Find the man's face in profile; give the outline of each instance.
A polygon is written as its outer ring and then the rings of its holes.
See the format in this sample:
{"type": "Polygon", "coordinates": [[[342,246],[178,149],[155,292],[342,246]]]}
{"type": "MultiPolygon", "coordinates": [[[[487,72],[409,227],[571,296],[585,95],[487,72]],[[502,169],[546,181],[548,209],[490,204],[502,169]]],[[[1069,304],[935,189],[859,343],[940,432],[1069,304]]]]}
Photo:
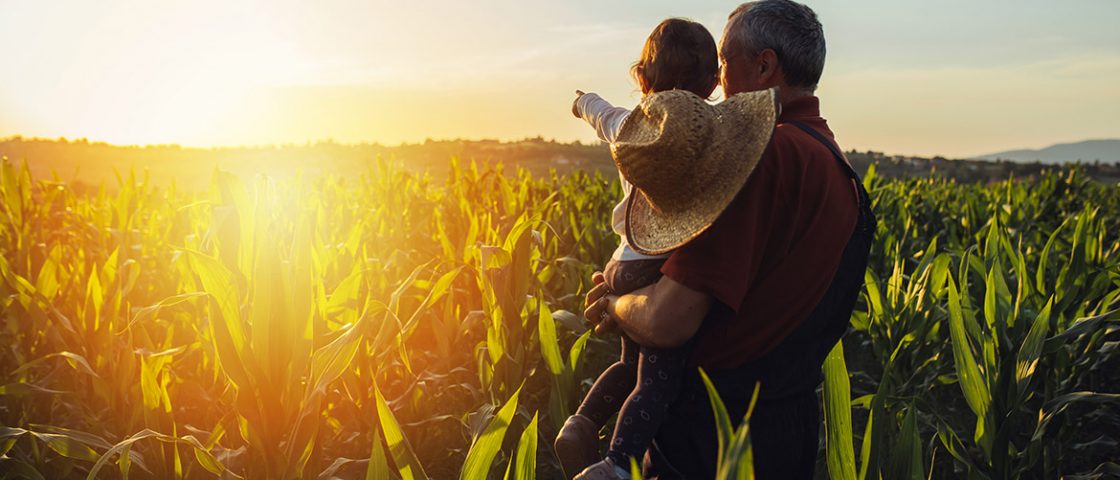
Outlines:
{"type": "Polygon", "coordinates": [[[731,45],[729,32],[739,15],[743,16],[744,12],[739,12],[730,16],[719,45],[720,71],[720,83],[726,98],[735,94],[762,89],[757,78],[752,78],[751,72],[758,72],[758,68],[752,68],[752,60],[755,56],[741,45],[731,45]]]}
{"type": "Polygon", "coordinates": [[[724,54],[728,50],[721,46],[720,53],[720,83],[726,98],[738,93],[747,92],[758,89],[752,87],[753,84],[750,77],[749,59],[750,55],[743,52],[732,51],[728,54],[724,54]]]}

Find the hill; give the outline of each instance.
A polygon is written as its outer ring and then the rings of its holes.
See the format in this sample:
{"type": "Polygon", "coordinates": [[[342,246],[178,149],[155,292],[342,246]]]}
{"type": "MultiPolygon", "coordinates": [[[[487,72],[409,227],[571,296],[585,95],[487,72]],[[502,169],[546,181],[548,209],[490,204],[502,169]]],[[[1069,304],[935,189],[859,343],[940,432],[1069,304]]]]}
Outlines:
{"type": "Polygon", "coordinates": [[[1120,162],[1120,139],[1105,139],[1103,140],[1089,140],[1072,143],[1058,144],[1036,150],[1028,149],[1012,150],[982,155],[975,158],[982,160],[1008,160],[1024,162],[1037,161],[1050,164],[1073,162],[1079,161],[1085,163],[1101,162],[1106,163],[1120,162]]]}

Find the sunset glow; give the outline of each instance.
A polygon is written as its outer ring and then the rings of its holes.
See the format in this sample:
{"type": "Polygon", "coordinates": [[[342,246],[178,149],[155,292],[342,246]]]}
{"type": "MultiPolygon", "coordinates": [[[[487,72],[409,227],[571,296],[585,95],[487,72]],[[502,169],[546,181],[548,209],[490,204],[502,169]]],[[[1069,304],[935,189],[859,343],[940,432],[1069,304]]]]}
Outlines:
{"type": "MultiPolygon", "coordinates": [[[[0,1],[0,46],[7,72],[0,80],[0,135],[87,138],[125,144],[174,143],[199,146],[292,143],[330,139],[346,142],[412,143],[429,138],[521,138],[540,135],[566,140],[595,138],[566,112],[572,89],[596,91],[618,104],[634,104],[639,96],[626,73],[650,28],[666,16],[688,16],[705,24],[718,37],[734,2],[672,3],[525,2],[495,1],[478,4],[440,1],[405,8],[394,2],[266,2],[170,1],[45,2],[0,1]]],[[[1109,24],[1120,14],[1120,5],[1109,1],[1079,2],[1074,9],[1034,0],[1011,7],[960,1],[901,5],[896,2],[813,2],[828,35],[829,57],[820,91],[824,112],[847,147],[899,153],[969,155],[1008,148],[1120,135],[1120,89],[1120,33],[1109,24]]]]}
{"type": "Polygon", "coordinates": [[[738,10],[740,0],[487,0],[470,2],[443,0],[0,0],[0,440],[0,478],[161,480],[228,479],[574,480],[639,478],[932,479],[1097,478],[1115,471],[1120,424],[1120,17],[1120,0],[910,0],[766,0],[738,10]],[[726,50],[718,55],[704,29],[719,41],[734,9],[726,50]]]}

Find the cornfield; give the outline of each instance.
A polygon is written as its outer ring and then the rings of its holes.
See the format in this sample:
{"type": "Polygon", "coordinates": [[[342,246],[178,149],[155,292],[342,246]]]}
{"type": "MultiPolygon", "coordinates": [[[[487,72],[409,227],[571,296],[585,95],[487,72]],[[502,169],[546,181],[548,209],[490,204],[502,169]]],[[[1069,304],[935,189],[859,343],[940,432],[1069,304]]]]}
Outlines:
{"type": "MultiPolygon", "coordinates": [[[[581,172],[545,177],[454,161],[445,179],[415,174],[381,161],[359,178],[242,179],[217,170],[206,193],[158,187],[132,173],[92,195],[75,193],[63,182],[33,178],[26,167],[3,161],[0,290],[0,478],[403,478],[559,478],[550,440],[599,372],[617,353],[617,340],[592,336],[579,314],[590,279],[617,246],[608,217],[621,192],[613,179],[581,172]]],[[[825,424],[818,475],[844,479],[949,478],[1092,478],[1117,474],[1120,431],[1120,186],[1095,183],[1072,167],[1028,179],[973,186],[943,179],[886,180],[869,171],[865,179],[881,222],[852,328],[824,364],[823,404],[825,424]]],[[[750,478],[750,431],[732,426],[713,389],[710,393],[721,435],[720,470],[725,478],[750,478]]]]}

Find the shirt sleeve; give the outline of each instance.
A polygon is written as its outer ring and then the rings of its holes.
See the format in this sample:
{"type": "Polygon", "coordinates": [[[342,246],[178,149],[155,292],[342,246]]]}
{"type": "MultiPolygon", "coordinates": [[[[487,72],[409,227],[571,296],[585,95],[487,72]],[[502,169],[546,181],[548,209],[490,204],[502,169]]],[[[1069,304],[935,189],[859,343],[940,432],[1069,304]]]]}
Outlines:
{"type": "Polygon", "coordinates": [[[576,106],[581,118],[594,128],[599,138],[612,144],[616,139],[623,122],[631,110],[614,106],[594,93],[586,93],[576,100],[576,106]]]}
{"type": "Polygon", "coordinates": [[[706,231],[675,251],[661,268],[663,274],[689,288],[707,294],[737,313],[754,281],[759,276],[764,260],[763,256],[774,220],[775,205],[780,203],[780,180],[774,177],[775,169],[768,168],[765,156],[733,201],[706,231]]]}

